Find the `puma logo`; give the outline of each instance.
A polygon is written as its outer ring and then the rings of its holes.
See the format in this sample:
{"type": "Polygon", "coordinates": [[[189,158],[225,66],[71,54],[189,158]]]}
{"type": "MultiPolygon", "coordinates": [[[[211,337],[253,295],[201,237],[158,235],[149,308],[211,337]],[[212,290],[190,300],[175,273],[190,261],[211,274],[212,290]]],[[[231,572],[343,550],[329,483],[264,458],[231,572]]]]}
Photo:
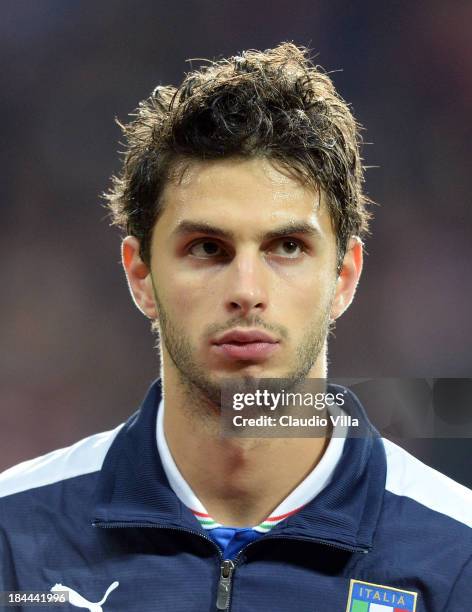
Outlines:
{"type": "Polygon", "coordinates": [[[56,584],[49,590],[52,592],[66,591],[69,595],[69,603],[76,607],[88,609],[91,612],[103,612],[102,606],[105,602],[111,592],[119,586],[119,582],[115,580],[108,588],[100,601],[95,603],[89,601],[72,589],[62,584],[56,584]]]}

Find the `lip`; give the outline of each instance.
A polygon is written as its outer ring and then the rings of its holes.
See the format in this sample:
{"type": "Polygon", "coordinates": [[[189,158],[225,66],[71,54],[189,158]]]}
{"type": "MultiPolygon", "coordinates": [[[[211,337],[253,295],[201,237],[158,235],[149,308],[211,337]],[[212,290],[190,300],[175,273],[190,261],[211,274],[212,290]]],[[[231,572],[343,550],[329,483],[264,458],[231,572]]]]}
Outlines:
{"type": "Polygon", "coordinates": [[[233,343],[235,344],[258,343],[262,343],[275,344],[279,341],[265,332],[257,330],[237,330],[237,329],[225,333],[221,336],[213,341],[213,344],[218,345],[233,343]]]}
{"type": "Polygon", "coordinates": [[[279,341],[268,334],[258,330],[233,330],[224,334],[215,340],[212,344],[214,350],[221,355],[231,360],[240,360],[263,361],[279,349],[279,341]]]}

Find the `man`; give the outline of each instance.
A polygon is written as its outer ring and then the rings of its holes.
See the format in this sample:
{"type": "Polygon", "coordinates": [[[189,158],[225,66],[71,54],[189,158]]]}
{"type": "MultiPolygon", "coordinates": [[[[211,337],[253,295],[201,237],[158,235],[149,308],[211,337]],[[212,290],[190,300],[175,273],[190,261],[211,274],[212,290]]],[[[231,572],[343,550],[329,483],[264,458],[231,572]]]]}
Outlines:
{"type": "MultiPolygon", "coordinates": [[[[301,611],[463,611],[471,609],[471,493],[376,435],[339,437],[327,427],[324,437],[248,438],[220,436],[221,394],[225,382],[280,378],[294,383],[327,377],[327,331],[353,300],[362,267],[362,241],[368,223],[357,124],[327,75],[309,62],[304,49],[285,44],[265,52],[251,51],[188,74],[180,87],[157,87],[125,127],[127,150],[122,171],[107,196],[115,223],[127,231],[122,248],[123,263],[134,302],[150,320],[160,339],[161,377],[151,387],[139,411],[122,426],[8,470],[0,479],[1,590],[69,593],[68,610],[75,606],[92,610],[285,612],[294,608],[301,611]]],[[[364,411],[353,394],[346,389],[344,411],[371,429],[364,411]]]]}

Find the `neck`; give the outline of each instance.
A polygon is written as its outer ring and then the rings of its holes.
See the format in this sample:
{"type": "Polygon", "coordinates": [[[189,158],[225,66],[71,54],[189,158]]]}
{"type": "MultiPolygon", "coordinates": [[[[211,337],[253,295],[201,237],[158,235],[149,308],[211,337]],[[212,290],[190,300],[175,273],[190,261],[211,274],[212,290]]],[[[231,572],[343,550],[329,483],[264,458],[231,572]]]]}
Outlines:
{"type": "MultiPolygon", "coordinates": [[[[183,384],[177,371],[171,364],[166,369],[166,358],[163,354],[163,387],[165,402],[164,432],[169,449],[180,472],[212,517],[219,523],[236,527],[254,526],[262,522],[313,469],[322,457],[328,442],[328,435],[323,438],[221,438],[219,407],[208,400],[195,388],[183,384]]],[[[308,375],[309,379],[325,377],[325,355],[323,354],[308,375]]]]}

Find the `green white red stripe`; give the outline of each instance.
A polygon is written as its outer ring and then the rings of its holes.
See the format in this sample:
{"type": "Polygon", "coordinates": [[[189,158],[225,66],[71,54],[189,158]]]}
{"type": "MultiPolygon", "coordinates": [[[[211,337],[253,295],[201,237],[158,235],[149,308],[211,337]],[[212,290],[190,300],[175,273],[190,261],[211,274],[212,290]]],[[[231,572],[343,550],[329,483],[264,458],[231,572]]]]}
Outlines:
{"type": "Polygon", "coordinates": [[[208,514],[191,509],[195,517],[203,528],[209,530],[218,527],[222,527],[222,524],[218,523],[208,514]]]}
{"type": "MultiPolygon", "coordinates": [[[[299,511],[303,506],[300,507],[280,515],[274,515],[270,516],[258,525],[253,527],[254,530],[263,533],[267,533],[276,525],[285,519],[299,511]]],[[[222,524],[215,521],[209,514],[195,510],[192,507],[191,510],[203,529],[208,530],[223,526],[222,524]]]]}

